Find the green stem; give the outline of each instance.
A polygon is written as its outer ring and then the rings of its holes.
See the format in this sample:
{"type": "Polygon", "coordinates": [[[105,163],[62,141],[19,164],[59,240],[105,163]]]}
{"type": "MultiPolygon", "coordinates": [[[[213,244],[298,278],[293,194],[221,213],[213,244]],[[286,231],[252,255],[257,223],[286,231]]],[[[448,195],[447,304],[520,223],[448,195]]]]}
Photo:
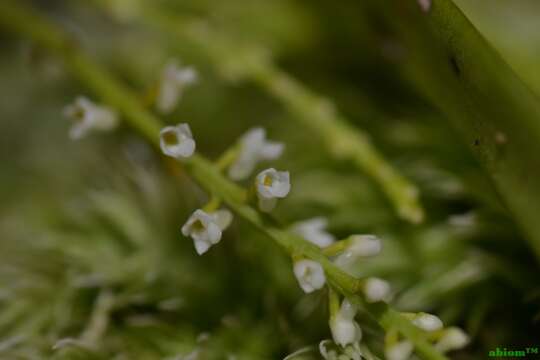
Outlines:
{"type": "Polygon", "coordinates": [[[331,257],[334,256],[338,255],[344,251],[346,250],[350,243],[349,239],[345,239],[343,240],[337,241],[326,247],[321,250],[325,256],[331,257]]]}
{"type": "Polygon", "coordinates": [[[331,286],[329,287],[328,288],[328,296],[329,314],[330,318],[332,318],[338,313],[340,309],[340,304],[339,295],[331,286]]]}
{"type": "Polygon", "coordinates": [[[216,211],[219,207],[221,204],[221,199],[218,197],[214,195],[213,194],[210,198],[210,200],[204,205],[202,209],[203,211],[211,213],[216,211]]]}
{"type": "MultiPolygon", "coordinates": [[[[277,99],[294,115],[293,119],[297,121],[304,127],[316,133],[322,140],[328,152],[337,159],[350,162],[357,168],[365,172],[377,182],[393,205],[400,217],[417,224],[423,220],[424,214],[420,201],[418,189],[395,170],[373,145],[367,134],[350,124],[336,109],[331,100],[314,92],[276,66],[271,60],[265,50],[252,44],[240,44],[222,31],[218,31],[203,21],[163,12],[147,2],[139,14],[140,20],[165,32],[173,34],[196,45],[225,79],[248,79],[256,83],[277,99]]],[[[100,0],[94,0],[98,5],[108,8],[108,3],[100,0]]]]}
{"type": "Polygon", "coordinates": [[[225,151],[216,161],[216,165],[221,171],[225,171],[238,157],[240,151],[240,147],[239,144],[235,144],[225,151]]]}
{"type": "MultiPolygon", "coordinates": [[[[417,352],[426,359],[435,360],[447,359],[430,345],[420,331],[413,326],[409,321],[383,303],[367,304],[360,295],[363,282],[349,275],[332,263],[320,250],[317,246],[292,233],[287,232],[265,223],[258,212],[246,204],[246,192],[221,174],[220,170],[211,162],[199,154],[195,154],[183,164],[189,174],[209,193],[219,197],[240,217],[281,246],[290,254],[301,254],[320,263],[324,268],[329,284],[356,304],[362,307],[386,329],[394,328],[416,345],[417,352]]],[[[72,73],[77,78],[105,102],[119,111],[127,123],[159,149],[159,131],[161,127],[161,122],[142,106],[134,93],[120,83],[110,74],[88,58],[75,47],[68,46],[69,42],[60,29],[48,22],[32,9],[28,8],[13,0],[1,0],[0,5],[0,25],[8,29],[34,40],[44,47],[61,56],[72,73]]]]}

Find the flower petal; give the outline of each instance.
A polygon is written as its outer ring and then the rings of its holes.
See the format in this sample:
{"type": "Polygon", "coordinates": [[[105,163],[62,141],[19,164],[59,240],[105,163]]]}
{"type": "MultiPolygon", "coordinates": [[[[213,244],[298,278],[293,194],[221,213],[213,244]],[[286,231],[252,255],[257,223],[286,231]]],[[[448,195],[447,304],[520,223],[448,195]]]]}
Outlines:
{"type": "Polygon", "coordinates": [[[423,330],[429,332],[437,331],[443,328],[443,324],[439,317],[431,314],[425,313],[419,313],[412,321],[414,325],[423,330]]]}
{"type": "Polygon", "coordinates": [[[272,160],[276,159],[280,157],[284,150],[284,144],[276,142],[267,142],[260,150],[260,157],[263,159],[268,160],[272,160]]]}
{"type": "Polygon", "coordinates": [[[224,230],[229,226],[233,219],[233,215],[230,211],[225,209],[221,209],[213,213],[214,218],[216,223],[217,223],[221,230],[224,230]]]}
{"type": "Polygon", "coordinates": [[[385,355],[387,360],[408,360],[412,353],[414,348],[413,344],[409,341],[404,340],[392,346],[385,350],[385,355]]]}
{"type": "Polygon", "coordinates": [[[209,242],[201,239],[197,239],[199,240],[194,240],[194,244],[196,251],[198,255],[201,255],[207,252],[211,246],[213,244],[209,242]]]}

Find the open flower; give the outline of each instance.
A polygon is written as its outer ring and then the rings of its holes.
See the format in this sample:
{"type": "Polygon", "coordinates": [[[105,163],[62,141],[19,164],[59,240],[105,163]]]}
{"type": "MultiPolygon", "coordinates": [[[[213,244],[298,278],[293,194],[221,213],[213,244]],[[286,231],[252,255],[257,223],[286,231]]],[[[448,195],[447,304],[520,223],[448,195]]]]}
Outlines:
{"type": "Polygon", "coordinates": [[[235,162],[229,167],[229,177],[234,180],[242,180],[247,178],[253,171],[259,161],[266,160],[272,160],[277,158],[282,154],[284,147],[282,143],[267,141],[266,138],[266,131],[262,128],[253,128],[243,135],[240,141],[240,152],[235,162]]]}
{"type": "Polygon", "coordinates": [[[435,345],[436,349],[444,353],[449,351],[456,350],[460,349],[466,346],[469,342],[469,338],[467,334],[461,329],[457,327],[451,327],[444,330],[444,334],[442,336],[435,345]]]}
{"type": "Polygon", "coordinates": [[[385,355],[387,360],[408,360],[412,354],[414,347],[410,341],[404,340],[392,345],[385,349],[385,355]]]}
{"type": "Polygon", "coordinates": [[[300,222],[294,224],[292,230],[297,234],[316,245],[322,248],[326,247],[333,243],[336,239],[331,234],[325,231],[328,223],[327,219],[323,217],[317,217],[311,219],[300,222]]]}
{"type": "Polygon", "coordinates": [[[424,331],[431,332],[439,330],[443,328],[443,324],[441,320],[436,316],[431,314],[425,313],[418,313],[412,320],[413,324],[424,331]]]}
{"type": "Polygon", "coordinates": [[[221,239],[222,235],[222,231],[226,229],[230,224],[232,220],[232,214],[227,210],[223,209],[212,213],[208,213],[198,208],[190,217],[182,228],[182,232],[184,236],[190,236],[194,241],[194,245],[197,252],[200,255],[204,254],[211,246],[217,244],[221,239]]]}
{"type": "Polygon", "coordinates": [[[371,303],[381,301],[388,302],[391,298],[391,288],[388,282],[379,278],[371,277],[366,280],[363,290],[367,301],[371,303]]]}
{"type": "Polygon", "coordinates": [[[64,108],[64,115],[74,121],[69,133],[70,138],[75,140],[84,137],[89,131],[96,130],[107,131],[116,127],[118,123],[118,118],[115,112],[111,109],[107,107],[97,105],[87,98],[82,96],[78,96],[73,104],[69,105],[64,108]]]}
{"type": "Polygon", "coordinates": [[[168,126],[162,129],[160,133],[160,146],[163,153],[167,155],[178,159],[190,157],[195,152],[196,144],[193,138],[190,128],[188,124],[183,123],[176,126],[168,126]]]}
{"type": "Polygon", "coordinates": [[[361,340],[362,334],[361,329],[358,324],[354,319],[357,311],[356,307],[350,303],[346,298],[342,303],[339,311],[331,316],[330,321],[330,327],[334,341],[342,347],[359,342],[361,340]]]}
{"type": "Polygon", "coordinates": [[[379,238],[373,235],[352,235],[349,240],[349,246],[334,260],[335,264],[341,267],[346,267],[356,262],[360,258],[365,257],[369,257],[374,256],[380,253],[382,247],[381,242],[379,238]]]}
{"type": "Polygon", "coordinates": [[[164,114],[171,113],[177,105],[186,87],[196,82],[197,78],[197,73],[195,69],[190,67],[181,68],[177,60],[172,60],[168,62],[163,71],[161,80],[159,86],[156,102],[156,106],[159,111],[164,114]]]}
{"type": "Polygon", "coordinates": [[[300,286],[304,292],[309,293],[322,288],[325,285],[326,279],[323,268],[318,262],[312,260],[304,259],[295,262],[293,270],[296,277],[300,286]]]}
{"type": "Polygon", "coordinates": [[[278,171],[273,168],[270,168],[259,173],[256,178],[256,184],[257,194],[259,201],[259,207],[261,211],[269,212],[275,207],[278,198],[284,198],[289,193],[291,186],[289,172],[283,171],[278,171]]]}

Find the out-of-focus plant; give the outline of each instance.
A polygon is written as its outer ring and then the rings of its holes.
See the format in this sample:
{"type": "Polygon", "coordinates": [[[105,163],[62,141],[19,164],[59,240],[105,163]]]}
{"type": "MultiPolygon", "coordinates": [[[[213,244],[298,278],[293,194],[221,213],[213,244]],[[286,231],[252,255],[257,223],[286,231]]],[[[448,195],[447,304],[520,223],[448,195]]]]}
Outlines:
{"type": "MultiPolygon", "coordinates": [[[[330,323],[334,339],[350,357],[361,358],[359,344],[361,337],[360,327],[353,321],[358,306],[366,309],[389,333],[396,334],[387,338],[387,354],[394,354],[399,335],[412,345],[405,350],[399,350],[395,356],[407,356],[414,349],[430,360],[445,358],[430,345],[430,340],[422,331],[432,332],[440,330],[442,326],[431,329],[417,324],[418,329],[404,317],[383,303],[389,294],[388,285],[381,280],[357,279],[347,274],[326,257],[315,245],[299,236],[282,230],[266,221],[250,206],[248,193],[222,176],[217,167],[200,155],[194,153],[195,145],[189,126],[182,124],[160,130],[159,121],[142,107],[131,93],[77,49],[71,48],[61,31],[32,11],[9,1],[2,7],[4,24],[31,37],[43,46],[62,55],[73,73],[77,76],[105,101],[120,112],[130,124],[153,144],[159,146],[165,154],[183,160],[185,169],[215,198],[202,210],[197,210],[183,227],[183,234],[193,237],[199,255],[206,252],[211,245],[220,241],[222,231],[229,225],[231,215],[217,208],[222,201],[238,215],[250,223],[289,252],[295,262],[294,272],[302,288],[307,292],[320,289],[325,285],[327,277],[330,288],[330,323]],[[31,28],[17,21],[25,19],[33,19],[31,28]],[[346,298],[339,311],[339,298],[336,290],[346,298]],[[36,23],[40,29],[36,32],[36,23]]],[[[290,188],[288,173],[270,169],[257,176],[256,189],[261,210],[270,211],[276,198],[286,196],[290,188]]],[[[90,123],[89,127],[96,127],[108,113],[96,104],[69,111],[77,122],[90,123]]],[[[357,257],[366,251],[351,238],[328,247],[328,256],[336,256],[343,252],[342,256],[357,257]],[[361,248],[357,254],[356,247],[361,248]]],[[[245,143],[240,146],[236,156],[226,156],[233,161],[241,160],[242,152],[248,152],[246,156],[255,156],[254,150],[245,143]]],[[[92,346],[88,342],[83,335],[82,344],[92,346]]],[[[109,306],[104,304],[105,309],[101,311],[98,305],[98,316],[109,306]]],[[[324,357],[332,358],[338,355],[328,354],[324,357]]],[[[99,318],[97,327],[105,320],[99,318]]],[[[174,77],[177,73],[170,73],[168,77],[174,77]]],[[[97,335],[89,335],[91,340],[97,335]]],[[[164,81],[173,81],[167,77],[164,81]]]]}
{"type": "MultiPolygon", "coordinates": [[[[448,218],[448,212],[429,202],[432,198],[449,203],[463,199],[462,182],[432,165],[430,154],[423,154],[424,162],[407,167],[407,176],[416,178],[424,188],[433,222],[413,229],[396,223],[366,179],[357,174],[346,176],[319,168],[298,172],[281,171],[292,159],[288,156],[275,168],[268,168],[246,182],[260,165],[277,159],[290,144],[258,127],[249,131],[212,162],[195,150],[207,141],[192,122],[165,126],[151,111],[150,106],[166,115],[173,111],[186,90],[201,77],[192,67],[181,67],[179,62],[169,62],[148,89],[136,93],[84,53],[78,41],[30,7],[7,0],[0,7],[0,26],[30,39],[59,58],[92,97],[80,98],[64,110],[73,123],[70,137],[77,138],[127,125],[161,153],[169,174],[158,174],[163,183],[151,183],[158,175],[136,167],[125,170],[133,179],[119,181],[112,191],[97,191],[65,213],[52,210],[47,218],[32,213],[24,227],[12,216],[0,226],[12,230],[8,235],[23,242],[0,242],[7,261],[0,274],[10,285],[0,299],[6,305],[0,312],[0,353],[12,358],[50,357],[65,358],[118,358],[223,359],[266,359],[289,350],[288,359],[370,359],[445,358],[443,353],[464,347],[479,331],[493,305],[478,293],[502,295],[496,283],[502,278],[521,293],[528,293],[534,283],[526,264],[512,264],[502,249],[500,257],[472,242],[486,238],[493,247],[513,229],[508,223],[494,227],[498,214],[476,210],[448,218]],[[183,194],[182,229],[176,215],[167,221],[174,230],[166,234],[163,218],[167,204],[156,194],[164,194],[177,206],[179,187],[183,194]],[[425,312],[438,310],[445,323],[456,323],[466,317],[467,334],[455,326],[445,328],[439,318],[425,312]],[[293,273],[300,288],[309,294],[293,307],[293,273]],[[194,241],[188,251],[174,240],[180,231],[194,241]],[[324,340],[317,346],[303,346],[325,337],[330,332],[333,340],[324,340]],[[292,265],[273,248],[276,243],[292,261],[292,265]],[[385,242],[372,235],[349,235],[366,232],[379,233],[385,242]],[[203,194],[184,175],[189,175],[208,195],[203,194]],[[34,262],[45,254],[51,257],[49,262],[34,262]],[[182,183],[181,188],[169,179],[171,173],[182,183]],[[190,258],[193,247],[202,258],[190,258]],[[221,240],[234,234],[238,241],[221,240]],[[332,213],[330,221],[319,215],[332,213]],[[236,313],[223,316],[222,309],[236,313]],[[211,328],[211,334],[196,330],[211,328]]],[[[421,217],[416,191],[378,155],[359,130],[346,123],[329,102],[279,68],[261,46],[239,45],[241,36],[207,23],[199,17],[184,17],[145,2],[115,1],[114,14],[132,24],[142,21],[178,38],[189,38],[227,81],[253,80],[283,103],[297,126],[317,133],[334,157],[347,158],[377,180],[403,217],[416,222],[421,217]]],[[[384,140],[399,148],[422,152],[426,144],[448,136],[429,127],[394,123],[384,140]]],[[[116,69],[128,82],[137,83],[129,69],[116,69]]],[[[491,205],[497,202],[480,192],[472,196],[491,205]]],[[[205,10],[209,4],[192,4],[195,13],[205,10]]],[[[438,9],[423,1],[424,14],[438,9]]],[[[288,122],[283,121],[283,138],[287,139],[288,122]]],[[[145,144],[127,153],[147,151],[145,144]]]]}

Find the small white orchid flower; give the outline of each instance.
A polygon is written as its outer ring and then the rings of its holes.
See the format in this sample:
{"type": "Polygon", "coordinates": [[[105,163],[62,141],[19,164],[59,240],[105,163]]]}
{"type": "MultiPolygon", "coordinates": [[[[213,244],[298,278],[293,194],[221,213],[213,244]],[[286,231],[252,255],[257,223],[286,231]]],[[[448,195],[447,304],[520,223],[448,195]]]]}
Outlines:
{"type": "Polygon", "coordinates": [[[460,349],[466,346],[469,342],[469,338],[467,334],[461,329],[457,327],[451,327],[444,330],[444,334],[438,341],[435,345],[436,349],[443,353],[454,350],[460,349]]]}
{"type": "Polygon", "coordinates": [[[424,331],[431,332],[439,330],[443,328],[443,323],[440,318],[434,315],[426,313],[418,313],[412,321],[413,324],[424,331]]]}
{"type": "Polygon", "coordinates": [[[78,96],[73,104],[69,105],[64,108],[64,115],[68,118],[74,121],[69,133],[70,138],[74,140],[81,138],[91,131],[96,130],[106,131],[111,130],[118,125],[118,116],[111,108],[103,106],[97,105],[87,98],[82,96],[78,96]]]}
{"type": "Polygon", "coordinates": [[[175,60],[171,60],[166,65],[163,71],[161,80],[159,86],[156,102],[156,106],[159,111],[164,114],[172,112],[177,105],[186,87],[196,82],[197,80],[197,73],[195,69],[191,67],[187,67],[183,68],[179,66],[179,62],[175,60]]]}
{"type": "Polygon", "coordinates": [[[322,288],[325,285],[326,279],[323,268],[318,262],[312,260],[306,259],[295,261],[293,271],[301,288],[302,288],[304,292],[309,293],[322,288]]]}
{"type": "Polygon", "coordinates": [[[349,246],[334,260],[335,264],[341,267],[346,267],[356,262],[359,258],[364,257],[371,257],[376,255],[380,253],[382,246],[380,239],[374,235],[353,235],[349,240],[349,246]]]}
{"type": "Polygon", "coordinates": [[[289,172],[283,171],[278,171],[273,168],[270,168],[259,173],[256,178],[256,184],[257,194],[259,201],[259,207],[261,211],[268,212],[272,210],[275,206],[278,198],[284,198],[289,193],[291,186],[289,172]]]}
{"type": "Polygon", "coordinates": [[[362,337],[362,332],[360,327],[354,319],[357,311],[356,307],[350,303],[346,298],[342,303],[339,311],[330,318],[330,327],[334,341],[334,342],[342,347],[359,342],[362,337]]]}
{"type": "Polygon", "coordinates": [[[332,244],[335,240],[334,236],[329,233],[325,231],[328,223],[327,219],[321,217],[317,217],[311,219],[300,222],[293,225],[293,232],[301,236],[307,240],[318,246],[322,248],[326,247],[332,244]]]}
{"type": "Polygon", "coordinates": [[[385,355],[387,360],[408,360],[411,356],[414,349],[413,344],[409,341],[405,340],[397,343],[389,347],[385,351],[385,355]]]}
{"type": "Polygon", "coordinates": [[[391,288],[388,282],[384,280],[377,278],[374,277],[366,279],[363,290],[367,301],[371,303],[381,301],[388,302],[391,298],[391,288]]]}
{"type": "Polygon", "coordinates": [[[190,128],[188,124],[183,123],[176,126],[168,126],[162,129],[160,133],[160,145],[161,149],[164,154],[178,159],[190,157],[195,152],[196,144],[193,138],[190,128]]]}
{"type": "Polygon", "coordinates": [[[230,224],[232,220],[232,214],[227,210],[223,209],[212,213],[208,213],[198,208],[190,217],[182,228],[182,232],[184,236],[190,236],[194,241],[194,245],[197,253],[200,255],[204,254],[211,246],[217,244],[221,239],[222,235],[222,231],[226,229],[230,224]]]}
{"type": "Polygon", "coordinates": [[[282,153],[284,149],[284,145],[282,143],[267,141],[265,129],[261,128],[253,128],[243,135],[240,141],[240,152],[235,162],[230,167],[228,172],[231,179],[236,180],[242,180],[247,178],[253,171],[259,161],[277,159],[282,153]]]}

